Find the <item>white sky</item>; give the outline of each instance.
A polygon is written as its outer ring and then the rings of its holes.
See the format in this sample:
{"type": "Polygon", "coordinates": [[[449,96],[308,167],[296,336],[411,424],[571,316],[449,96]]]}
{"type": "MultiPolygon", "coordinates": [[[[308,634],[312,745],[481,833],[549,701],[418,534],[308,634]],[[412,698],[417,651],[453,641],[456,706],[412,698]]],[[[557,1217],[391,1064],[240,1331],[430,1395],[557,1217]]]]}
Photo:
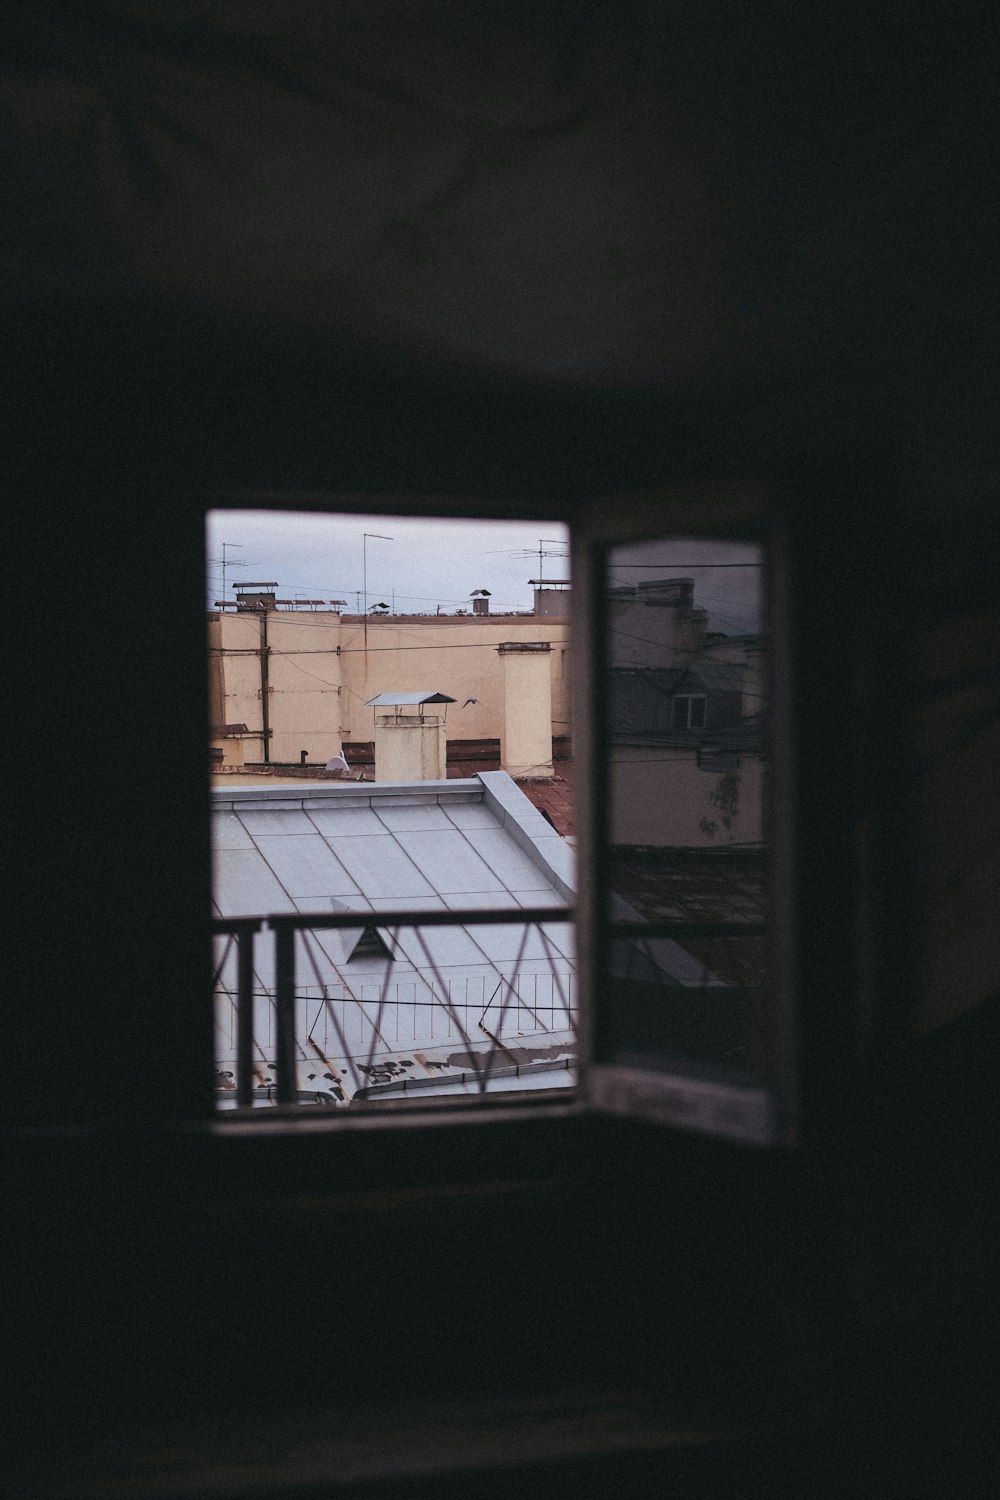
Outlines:
{"type": "MultiPolygon", "coordinates": [[[[227,558],[226,597],[234,598],[233,582],[275,580],[279,597],[341,598],[353,613],[361,597],[363,537],[367,531],[367,605],[384,601],[401,613],[448,613],[471,608],[469,595],[476,588],[491,590],[490,611],[530,610],[534,601],[528,580],[539,576],[541,543],[543,577],[568,578],[568,532],[559,522],[429,520],[403,517],[228,510],[211,512],[207,518],[208,603],[222,598],[223,542],[227,558]]],[[[711,628],[736,633],[758,629],[762,553],[750,543],[680,538],[619,547],[613,552],[611,580],[615,585],[671,576],[692,576],[695,581],[695,605],[709,610],[711,628]]]]}

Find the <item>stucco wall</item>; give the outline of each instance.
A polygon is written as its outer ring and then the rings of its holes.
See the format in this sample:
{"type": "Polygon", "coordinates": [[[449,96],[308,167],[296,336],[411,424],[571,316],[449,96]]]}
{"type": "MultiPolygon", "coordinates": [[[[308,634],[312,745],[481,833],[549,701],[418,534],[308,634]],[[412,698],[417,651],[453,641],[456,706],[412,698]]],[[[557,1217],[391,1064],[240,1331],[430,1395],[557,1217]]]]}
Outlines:
{"type": "Polygon", "coordinates": [[[611,839],[612,843],[672,847],[710,847],[759,842],[763,837],[762,800],[762,759],[745,753],[739,757],[739,768],[731,771],[701,770],[695,750],[647,745],[613,745],[609,751],[611,802],[611,839]]]}
{"type": "Polygon", "coordinates": [[[404,782],[445,779],[447,775],[445,729],[443,720],[435,716],[423,717],[410,713],[403,713],[396,717],[380,713],[376,719],[375,736],[375,781],[380,782],[404,782]]]}
{"type": "Polygon", "coordinates": [[[513,776],[551,776],[553,772],[552,759],[550,651],[519,650],[515,649],[500,652],[504,708],[500,737],[501,768],[513,776]]]}
{"type": "MultiPolygon", "coordinates": [[[[435,689],[455,698],[445,717],[448,739],[500,739],[502,731],[503,699],[498,645],[509,640],[549,641],[550,707],[552,733],[563,736],[571,731],[569,620],[528,615],[387,617],[364,621],[327,612],[271,610],[267,614],[270,745],[271,761],[297,762],[303,748],[311,761],[324,762],[339,751],[344,740],[371,740],[375,717],[366,702],[381,692],[435,689]]],[[[261,731],[261,616],[232,614],[209,616],[211,723],[243,722],[252,730],[261,731]]],[[[263,759],[261,740],[245,740],[247,763],[263,759]]]]}
{"type": "Polygon", "coordinates": [[[569,733],[569,620],[541,619],[532,615],[482,617],[430,616],[407,620],[394,617],[369,621],[365,652],[363,623],[352,619],[343,620],[341,664],[344,684],[346,739],[371,739],[374,712],[363,704],[381,692],[429,689],[443,692],[457,700],[447,709],[446,726],[448,739],[500,738],[503,705],[498,645],[507,640],[550,641],[551,713],[555,734],[569,733]]]}
{"type": "Polygon", "coordinates": [[[309,759],[324,762],[341,750],[341,659],[337,653],[341,634],[340,615],[322,612],[269,612],[268,623],[271,748],[270,759],[279,762],[298,762],[301,750],[307,750],[309,759]]]}

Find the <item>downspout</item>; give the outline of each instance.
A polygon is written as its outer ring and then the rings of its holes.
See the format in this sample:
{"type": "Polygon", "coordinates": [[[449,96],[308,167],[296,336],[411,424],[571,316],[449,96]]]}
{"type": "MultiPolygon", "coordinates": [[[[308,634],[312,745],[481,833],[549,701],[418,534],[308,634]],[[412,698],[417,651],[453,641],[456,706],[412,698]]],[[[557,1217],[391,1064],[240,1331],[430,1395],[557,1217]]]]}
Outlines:
{"type": "Polygon", "coordinates": [[[269,650],[267,632],[267,611],[266,606],[262,609],[261,618],[260,674],[261,682],[263,748],[263,763],[269,763],[269,740],[270,736],[269,715],[269,697],[268,664],[269,650]]]}

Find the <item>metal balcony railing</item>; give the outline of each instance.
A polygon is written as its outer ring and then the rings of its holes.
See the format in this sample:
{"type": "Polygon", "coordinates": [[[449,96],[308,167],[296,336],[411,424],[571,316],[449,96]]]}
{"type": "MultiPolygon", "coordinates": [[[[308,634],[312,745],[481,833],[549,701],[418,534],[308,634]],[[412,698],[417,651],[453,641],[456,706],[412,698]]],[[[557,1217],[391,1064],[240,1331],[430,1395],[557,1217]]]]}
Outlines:
{"type": "Polygon", "coordinates": [[[263,1102],[286,1107],[306,1099],[337,1103],[372,1097],[380,1091],[467,1083],[483,1094],[502,1077],[525,1076],[543,1066],[570,1068],[575,1061],[578,1023],[573,942],[553,933],[571,931],[572,907],[546,907],[495,910],[336,912],[217,919],[211,924],[216,946],[215,990],[218,1022],[226,1023],[228,1041],[217,1050],[217,1068],[232,1083],[224,1091],[226,1102],[244,1109],[263,1102]],[[474,962],[444,963],[430,936],[433,929],[467,929],[462,942],[475,948],[476,929],[514,928],[504,960],[485,947],[474,962]],[[303,1090],[298,1074],[311,1063],[323,1066],[327,1090],[303,1090]],[[449,1044],[468,1062],[459,1072],[426,1054],[449,1044]],[[377,933],[359,969],[348,949],[374,928],[377,933]],[[413,1055],[421,1059],[422,1076],[414,1079],[396,1058],[414,1067],[413,1055]],[[333,952],[327,934],[343,934],[349,941],[333,952]],[[221,1067],[234,1056],[233,1069],[221,1067]]]}

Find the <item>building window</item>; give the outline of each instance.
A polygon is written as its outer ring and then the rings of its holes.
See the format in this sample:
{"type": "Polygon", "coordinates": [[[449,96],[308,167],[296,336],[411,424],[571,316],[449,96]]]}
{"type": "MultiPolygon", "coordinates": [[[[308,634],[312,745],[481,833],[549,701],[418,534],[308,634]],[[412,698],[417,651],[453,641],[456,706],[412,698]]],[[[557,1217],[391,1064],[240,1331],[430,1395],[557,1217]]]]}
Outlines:
{"type": "Polygon", "coordinates": [[[707,696],[703,694],[682,694],[674,697],[672,701],[672,729],[677,730],[702,729],[706,723],[707,696]]]}

